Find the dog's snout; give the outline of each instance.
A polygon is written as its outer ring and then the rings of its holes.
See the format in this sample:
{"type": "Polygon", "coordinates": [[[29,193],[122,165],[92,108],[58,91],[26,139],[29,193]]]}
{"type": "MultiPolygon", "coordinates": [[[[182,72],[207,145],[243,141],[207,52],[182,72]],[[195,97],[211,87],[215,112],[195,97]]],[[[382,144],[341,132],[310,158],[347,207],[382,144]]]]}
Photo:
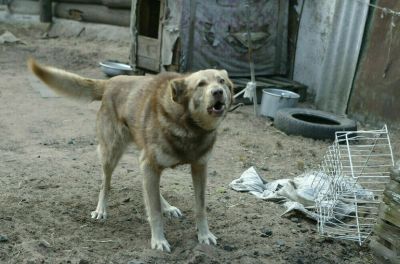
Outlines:
{"type": "Polygon", "coordinates": [[[215,98],[216,99],[221,99],[223,96],[223,89],[219,88],[213,88],[211,92],[212,94],[215,98]]]}

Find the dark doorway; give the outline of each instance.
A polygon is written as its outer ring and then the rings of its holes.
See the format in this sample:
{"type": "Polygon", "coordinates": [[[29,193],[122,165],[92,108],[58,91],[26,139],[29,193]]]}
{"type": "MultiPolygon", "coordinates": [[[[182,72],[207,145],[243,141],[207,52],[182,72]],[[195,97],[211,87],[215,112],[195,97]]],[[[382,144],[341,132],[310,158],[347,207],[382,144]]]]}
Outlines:
{"type": "Polygon", "coordinates": [[[160,18],[160,0],[141,0],[139,3],[139,9],[137,13],[139,19],[139,23],[138,27],[139,35],[157,39],[158,38],[158,34],[160,18]]]}

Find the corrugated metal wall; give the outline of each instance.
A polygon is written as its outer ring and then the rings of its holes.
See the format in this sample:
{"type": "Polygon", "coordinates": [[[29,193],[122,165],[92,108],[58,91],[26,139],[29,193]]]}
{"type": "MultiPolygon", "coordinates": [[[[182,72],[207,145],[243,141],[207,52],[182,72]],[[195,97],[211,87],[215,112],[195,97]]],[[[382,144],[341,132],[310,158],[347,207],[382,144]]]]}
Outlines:
{"type": "Polygon", "coordinates": [[[356,0],[352,1],[336,0],[329,1],[311,0],[305,0],[303,12],[301,20],[297,45],[294,72],[294,79],[303,83],[309,86],[309,91],[315,95],[315,102],[318,109],[332,112],[340,114],[344,114],[346,110],[355,73],[361,45],[363,37],[365,24],[367,16],[369,0],[356,0]]]}

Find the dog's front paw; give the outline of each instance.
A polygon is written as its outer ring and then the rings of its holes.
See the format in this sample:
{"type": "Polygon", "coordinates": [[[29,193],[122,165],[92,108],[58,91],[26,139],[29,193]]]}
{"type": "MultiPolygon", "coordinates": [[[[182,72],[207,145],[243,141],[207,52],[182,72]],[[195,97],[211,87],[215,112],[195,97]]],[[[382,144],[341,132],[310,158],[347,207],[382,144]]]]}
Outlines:
{"type": "Polygon", "coordinates": [[[170,206],[170,207],[163,209],[163,213],[166,217],[170,218],[175,217],[173,218],[178,218],[182,217],[182,213],[181,212],[178,208],[174,206],[170,206]]]}
{"type": "Polygon", "coordinates": [[[107,214],[105,210],[99,210],[97,209],[96,211],[92,211],[91,213],[91,217],[94,219],[99,219],[97,220],[104,219],[104,221],[107,217],[107,214]]]}
{"type": "Polygon", "coordinates": [[[152,238],[151,241],[151,248],[154,249],[169,252],[171,252],[169,243],[168,242],[165,238],[157,239],[152,238]]]}
{"type": "Polygon", "coordinates": [[[209,245],[214,244],[212,245],[217,245],[217,237],[214,235],[209,231],[208,232],[200,233],[199,231],[198,236],[199,243],[201,243],[209,245]]]}

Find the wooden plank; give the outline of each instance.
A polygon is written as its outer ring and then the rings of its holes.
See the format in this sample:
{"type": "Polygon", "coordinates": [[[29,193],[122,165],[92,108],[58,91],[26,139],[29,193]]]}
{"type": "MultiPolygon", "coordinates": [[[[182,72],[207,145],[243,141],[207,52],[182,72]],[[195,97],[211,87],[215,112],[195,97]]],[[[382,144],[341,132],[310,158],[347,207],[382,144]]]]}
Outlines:
{"type": "Polygon", "coordinates": [[[372,239],[369,246],[374,256],[375,263],[379,264],[383,263],[388,264],[386,263],[392,264],[396,264],[400,263],[400,256],[395,254],[394,252],[383,245],[375,239],[372,239]]]}
{"type": "Polygon", "coordinates": [[[396,182],[398,181],[391,180],[387,185],[385,190],[384,193],[386,197],[386,199],[397,205],[397,207],[400,207],[400,183],[396,182]]]}
{"type": "Polygon", "coordinates": [[[102,4],[102,0],[53,0],[53,2],[71,3],[86,4],[102,4]]]}
{"type": "Polygon", "coordinates": [[[146,24],[142,19],[146,19],[145,14],[137,14],[141,9],[140,5],[143,4],[143,0],[135,1],[135,5],[132,6],[131,17],[131,28],[132,36],[130,56],[130,63],[135,65],[136,67],[158,72],[160,71],[161,59],[161,50],[162,36],[161,38],[163,24],[158,22],[161,21],[164,15],[164,9],[165,1],[163,0],[160,1],[160,14],[159,19],[157,19],[158,23],[157,27],[158,29],[157,36],[151,37],[140,35],[140,31],[138,30],[139,24],[146,24]]]}
{"type": "Polygon", "coordinates": [[[29,15],[39,15],[40,13],[40,6],[38,1],[22,0],[15,0],[8,4],[8,8],[11,14],[12,13],[29,15]]]}
{"type": "Polygon", "coordinates": [[[40,22],[42,22],[47,23],[52,22],[52,4],[51,0],[39,0],[40,12],[40,22]]]}
{"type": "Polygon", "coordinates": [[[160,61],[160,41],[157,39],[155,39],[139,35],[137,39],[138,39],[137,58],[137,66],[141,68],[148,69],[154,71],[159,71],[160,61]]]}
{"type": "Polygon", "coordinates": [[[59,3],[55,5],[55,16],[63,18],[76,20],[81,21],[108,24],[122,26],[129,26],[130,22],[130,10],[108,8],[104,6],[100,5],[80,4],[59,3]]]}
{"type": "Polygon", "coordinates": [[[379,217],[384,220],[398,227],[400,227],[400,207],[395,204],[389,200],[388,200],[386,196],[384,194],[384,199],[383,199],[385,203],[382,203],[380,207],[379,213],[379,217]]]}
{"type": "Polygon", "coordinates": [[[142,56],[155,59],[159,59],[160,52],[159,48],[160,42],[158,39],[155,39],[139,35],[138,38],[138,53],[141,57],[142,56]]]}
{"type": "Polygon", "coordinates": [[[138,39],[137,24],[137,20],[136,11],[138,6],[137,1],[138,0],[132,0],[131,12],[130,16],[130,34],[131,38],[130,43],[131,43],[130,50],[129,58],[130,64],[134,72],[135,70],[136,72],[137,60],[137,45],[138,39]]]}
{"type": "Polygon", "coordinates": [[[285,82],[277,80],[274,80],[270,78],[263,77],[259,77],[258,79],[257,77],[257,81],[260,81],[275,85],[281,87],[288,87],[293,86],[292,84],[285,82]]]}
{"type": "Polygon", "coordinates": [[[387,222],[379,219],[374,228],[374,234],[379,237],[383,238],[392,246],[389,248],[400,254],[400,227],[397,227],[387,222]]]}
{"type": "MultiPolygon", "coordinates": [[[[400,28],[396,22],[396,27],[391,27],[392,20],[388,17],[385,19],[381,19],[381,12],[371,12],[371,16],[368,23],[368,32],[364,47],[360,53],[358,60],[357,71],[354,77],[350,98],[348,104],[348,113],[353,115],[366,122],[374,120],[382,120],[386,123],[398,124],[400,121],[399,84],[399,76],[398,71],[400,64],[400,43],[399,39],[400,33],[400,28]],[[390,55],[387,54],[390,49],[390,55]]],[[[400,10],[400,1],[388,0],[379,0],[379,5],[394,10],[400,10]]]]}
{"type": "Polygon", "coordinates": [[[101,3],[106,6],[116,8],[120,8],[129,9],[131,8],[132,0],[101,0],[101,3]]]}
{"type": "Polygon", "coordinates": [[[400,183],[400,167],[399,169],[396,165],[396,167],[391,168],[390,175],[391,173],[391,179],[395,181],[400,183]]]}
{"type": "Polygon", "coordinates": [[[148,70],[155,72],[159,72],[159,60],[153,59],[151,58],[138,55],[137,58],[137,66],[140,68],[148,70]]]}

